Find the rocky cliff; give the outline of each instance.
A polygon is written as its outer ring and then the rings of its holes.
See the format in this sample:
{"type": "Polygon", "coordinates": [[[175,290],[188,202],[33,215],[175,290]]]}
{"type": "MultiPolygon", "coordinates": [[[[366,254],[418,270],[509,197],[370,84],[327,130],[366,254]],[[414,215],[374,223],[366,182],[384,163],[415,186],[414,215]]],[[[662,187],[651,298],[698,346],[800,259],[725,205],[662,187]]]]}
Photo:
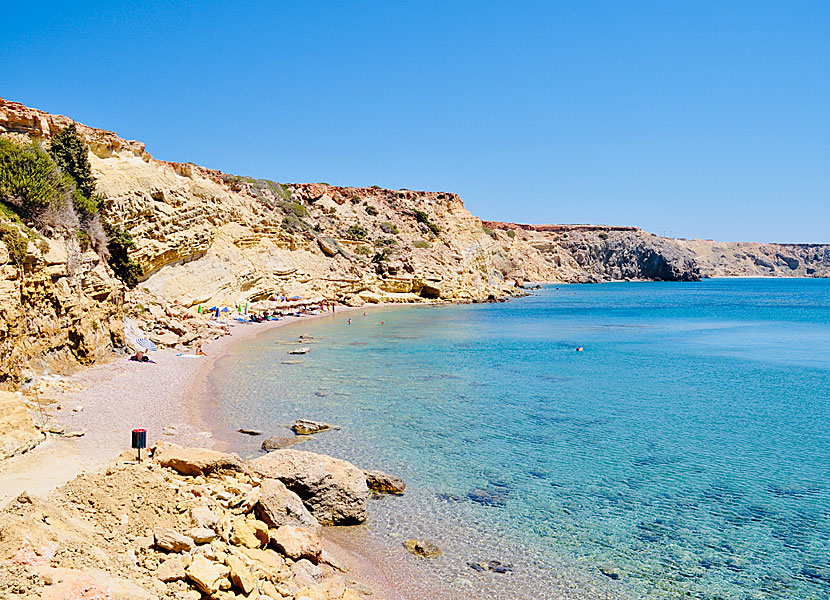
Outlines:
{"type": "MultiPolygon", "coordinates": [[[[584,226],[536,226],[479,221],[453,193],[337,187],[324,184],[289,184],[232,175],[186,163],[155,160],[140,142],[122,139],[112,132],[75,124],[88,146],[98,192],[105,198],[104,217],[130,231],[137,245],[131,256],[146,273],[136,290],[128,293],[94,252],[81,252],[75,240],[45,238],[4,212],[0,225],[19,229],[27,237],[24,260],[16,261],[0,243],[0,384],[17,385],[35,372],[95,361],[123,342],[123,316],[127,314],[129,331],[142,330],[164,346],[186,343],[216,330],[194,310],[200,305],[251,303],[282,296],[322,297],[357,306],[367,302],[474,301],[512,294],[523,281],[595,282],[624,279],[691,280],[714,275],[761,275],[830,276],[829,246],[730,244],[664,239],[632,227],[584,226]]],[[[0,99],[0,136],[44,143],[74,121],[0,99]]]]}
{"type": "Polygon", "coordinates": [[[518,260],[524,267],[523,277],[530,280],[574,282],[581,283],[621,280],[639,280],[695,281],[703,277],[830,277],[830,244],[766,244],[750,242],[717,242],[710,240],[689,240],[660,237],[634,227],[620,227],[600,225],[530,225],[485,221],[484,225],[495,238],[507,242],[508,237],[531,246],[547,264],[540,265],[536,256],[518,260]]]}

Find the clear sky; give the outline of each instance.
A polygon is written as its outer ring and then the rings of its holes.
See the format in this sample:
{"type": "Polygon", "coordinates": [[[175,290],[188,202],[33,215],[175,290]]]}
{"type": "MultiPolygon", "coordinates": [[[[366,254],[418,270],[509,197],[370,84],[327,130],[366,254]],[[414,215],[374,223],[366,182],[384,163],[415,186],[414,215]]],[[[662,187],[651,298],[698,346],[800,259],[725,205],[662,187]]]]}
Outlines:
{"type": "Polygon", "coordinates": [[[0,23],[0,96],[144,141],[153,156],[284,182],[312,181],[343,185],[454,191],[474,214],[485,219],[538,223],[599,223],[636,225],[656,233],[727,240],[830,242],[830,1],[800,2],[674,0],[601,2],[309,2],[78,2],[6,3],[0,23]]]}

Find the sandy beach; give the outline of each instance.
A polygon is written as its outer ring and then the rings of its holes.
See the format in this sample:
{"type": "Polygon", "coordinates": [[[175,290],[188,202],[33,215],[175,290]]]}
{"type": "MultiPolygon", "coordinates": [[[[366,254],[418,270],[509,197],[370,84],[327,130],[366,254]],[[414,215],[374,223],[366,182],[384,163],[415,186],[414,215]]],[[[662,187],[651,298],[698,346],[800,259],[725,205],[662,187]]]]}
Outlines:
{"type": "MultiPolygon", "coordinates": [[[[45,495],[83,473],[97,471],[123,452],[130,451],[130,431],[135,428],[147,429],[148,446],[163,440],[189,446],[223,449],[227,446],[220,436],[214,437],[216,424],[209,423],[213,396],[208,388],[210,376],[216,362],[235,346],[273,329],[313,319],[337,319],[343,314],[359,309],[339,307],[336,313],[329,312],[301,317],[287,317],[275,322],[232,325],[232,334],[202,343],[206,356],[196,357],[188,352],[166,349],[150,353],[153,363],[136,363],[123,354],[105,363],[81,369],[60,379],[67,391],[44,394],[41,398],[46,424],[62,424],[68,432],[85,432],[81,437],[50,436],[33,450],[5,461],[0,468],[0,509],[22,493],[45,495]]],[[[365,532],[339,527],[325,536],[326,547],[339,562],[348,567],[349,576],[372,587],[375,597],[398,600],[406,597],[396,591],[401,575],[406,579],[416,576],[407,570],[392,578],[380,563],[380,558],[361,546],[365,532]]],[[[413,589],[425,590],[433,586],[423,581],[413,589]]],[[[444,592],[435,597],[450,598],[444,592]]]]}

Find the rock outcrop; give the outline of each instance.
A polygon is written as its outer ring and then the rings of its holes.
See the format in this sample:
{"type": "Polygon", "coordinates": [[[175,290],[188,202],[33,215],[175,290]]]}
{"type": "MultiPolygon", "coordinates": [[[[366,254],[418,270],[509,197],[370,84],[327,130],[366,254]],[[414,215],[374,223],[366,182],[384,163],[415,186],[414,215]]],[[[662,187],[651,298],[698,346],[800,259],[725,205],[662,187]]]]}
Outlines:
{"type": "Polygon", "coordinates": [[[0,460],[4,459],[26,451],[34,447],[44,439],[45,435],[36,428],[29,414],[28,409],[22,397],[13,393],[0,391],[0,460]]]}
{"type": "Polygon", "coordinates": [[[298,495],[315,518],[323,525],[340,524],[355,524],[365,521],[369,492],[363,472],[352,464],[342,460],[310,452],[286,449],[288,450],[276,450],[250,461],[249,465],[256,474],[264,478],[278,479],[284,483],[287,488],[298,495]]]}

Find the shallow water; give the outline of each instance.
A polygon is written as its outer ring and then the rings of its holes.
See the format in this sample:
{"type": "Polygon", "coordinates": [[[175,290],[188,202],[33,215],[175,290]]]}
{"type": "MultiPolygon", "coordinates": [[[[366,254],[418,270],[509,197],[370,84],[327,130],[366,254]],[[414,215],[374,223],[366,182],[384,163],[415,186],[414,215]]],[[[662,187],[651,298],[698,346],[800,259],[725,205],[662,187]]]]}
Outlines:
{"type": "MultiPolygon", "coordinates": [[[[449,581],[471,597],[625,596],[642,598],[815,599],[830,597],[830,280],[705,280],[699,283],[632,283],[547,287],[534,296],[504,304],[393,308],[350,314],[354,323],[347,326],[345,314],[273,330],[238,349],[217,366],[218,418],[230,429],[245,425],[279,433],[279,427],[301,416],[338,424],[343,429],[319,435],[301,446],[402,475],[410,485],[406,496],[371,503],[372,534],[396,554],[404,537],[430,537],[447,551],[443,560],[416,563],[418,569],[449,581]],[[294,364],[282,364],[300,332],[314,335],[310,353],[294,364]],[[514,564],[513,574],[476,573],[466,563],[494,559],[514,564]]],[[[240,438],[238,450],[255,451],[254,441],[240,438]]]]}

